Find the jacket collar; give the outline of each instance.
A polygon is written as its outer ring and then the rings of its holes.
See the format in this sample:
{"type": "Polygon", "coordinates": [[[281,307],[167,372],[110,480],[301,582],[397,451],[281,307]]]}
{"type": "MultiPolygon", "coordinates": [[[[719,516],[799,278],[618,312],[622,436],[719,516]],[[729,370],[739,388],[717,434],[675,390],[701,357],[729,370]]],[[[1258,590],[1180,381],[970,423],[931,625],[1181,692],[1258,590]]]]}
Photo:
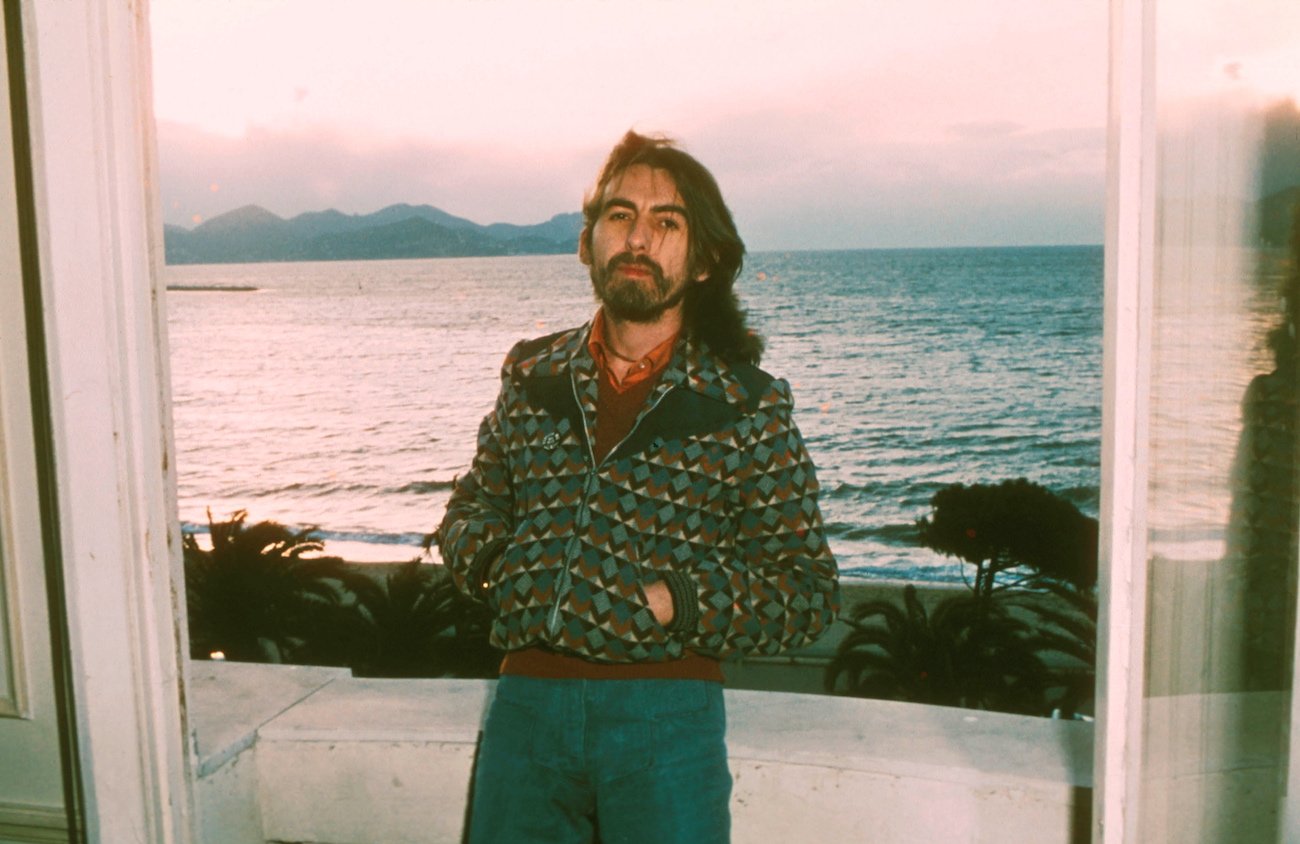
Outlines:
{"type": "MultiPolygon", "coordinates": [[[[727,363],[702,346],[686,341],[683,336],[678,342],[672,359],[648,400],[650,406],[672,387],[683,387],[715,400],[741,406],[749,399],[748,392],[727,363]]],[[[599,369],[588,348],[591,325],[589,321],[582,326],[557,334],[539,349],[534,349],[509,364],[516,377],[542,377],[572,374],[579,393],[594,403],[599,369]]]]}

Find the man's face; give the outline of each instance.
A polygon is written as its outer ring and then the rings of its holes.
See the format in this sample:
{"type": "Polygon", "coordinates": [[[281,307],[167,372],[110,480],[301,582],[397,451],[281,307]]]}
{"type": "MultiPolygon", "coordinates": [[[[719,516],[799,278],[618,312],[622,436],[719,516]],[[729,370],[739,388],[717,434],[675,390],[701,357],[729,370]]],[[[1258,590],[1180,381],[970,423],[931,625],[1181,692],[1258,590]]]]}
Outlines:
{"type": "Polygon", "coordinates": [[[599,212],[589,234],[581,239],[580,258],[590,269],[594,291],[610,315],[624,321],[648,323],[657,321],[663,314],[679,309],[688,285],[704,276],[691,277],[688,252],[689,238],[684,204],[670,173],[644,165],[633,165],[609,181],[602,195],[599,212]]]}

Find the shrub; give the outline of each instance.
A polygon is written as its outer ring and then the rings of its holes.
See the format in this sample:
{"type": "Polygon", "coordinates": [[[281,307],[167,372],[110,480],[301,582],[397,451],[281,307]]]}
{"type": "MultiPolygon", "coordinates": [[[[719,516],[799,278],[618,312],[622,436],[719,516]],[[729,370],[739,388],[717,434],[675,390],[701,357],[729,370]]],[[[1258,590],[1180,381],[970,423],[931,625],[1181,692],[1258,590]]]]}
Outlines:
{"type": "Polygon", "coordinates": [[[222,523],[208,519],[213,548],[204,551],[191,533],[183,537],[191,657],[204,660],[219,652],[228,660],[241,661],[346,666],[362,677],[495,677],[501,654],[487,643],[489,618],[486,609],[460,594],[442,568],[412,560],[378,582],[361,567],[323,554],[324,544],[314,537],[315,527],[295,531],[270,520],[247,526],[247,512],[240,510],[222,523]]]}
{"type": "Polygon", "coordinates": [[[990,485],[952,485],[932,497],[932,514],[917,521],[920,544],[976,567],[969,593],[942,600],[928,613],[911,585],[905,588],[901,602],[875,601],[857,604],[844,621],[851,628],[828,667],[824,680],[827,691],[870,697],[1044,715],[1054,712],[1069,717],[1090,711],[1095,677],[1097,522],[1040,485],[1021,479],[990,485]]]}
{"type": "Polygon", "coordinates": [[[358,610],[367,620],[371,635],[369,647],[353,668],[358,676],[385,677],[496,677],[502,653],[488,644],[490,615],[484,606],[461,595],[442,566],[428,565],[416,558],[387,575],[382,586],[372,582],[372,587],[359,594],[358,610]]]}
{"type": "Polygon", "coordinates": [[[904,589],[902,605],[891,601],[859,602],[844,621],[852,628],[826,670],[825,684],[829,691],[865,697],[1029,714],[1044,714],[1049,673],[1029,642],[1029,627],[1007,611],[1000,602],[986,603],[971,593],[945,598],[928,613],[913,586],[909,585],[904,589]]]}
{"type": "Polygon", "coordinates": [[[258,662],[347,665],[349,646],[359,631],[357,615],[347,607],[348,585],[356,579],[340,558],[320,556],[324,545],[312,537],[313,527],[295,531],[269,520],[246,526],[247,514],[240,509],[224,522],[209,521],[212,550],[202,550],[192,534],[185,535],[183,545],[191,656],[203,659],[218,651],[230,660],[258,662]]]}

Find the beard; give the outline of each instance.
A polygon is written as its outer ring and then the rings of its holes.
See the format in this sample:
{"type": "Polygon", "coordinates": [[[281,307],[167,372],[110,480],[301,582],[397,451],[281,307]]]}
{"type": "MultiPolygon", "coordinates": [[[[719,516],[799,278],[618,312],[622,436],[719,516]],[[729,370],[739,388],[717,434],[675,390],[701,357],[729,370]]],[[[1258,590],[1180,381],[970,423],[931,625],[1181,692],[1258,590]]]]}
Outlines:
{"type": "Polygon", "coordinates": [[[684,279],[668,279],[657,263],[646,257],[634,257],[629,251],[613,256],[603,268],[592,265],[590,272],[594,293],[610,315],[618,320],[636,323],[651,323],[657,321],[664,313],[680,304],[685,297],[688,285],[684,279]],[[648,269],[653,277],[648,281],[624,278],[615,273],[621,264],[634,264],[648,269]]]}

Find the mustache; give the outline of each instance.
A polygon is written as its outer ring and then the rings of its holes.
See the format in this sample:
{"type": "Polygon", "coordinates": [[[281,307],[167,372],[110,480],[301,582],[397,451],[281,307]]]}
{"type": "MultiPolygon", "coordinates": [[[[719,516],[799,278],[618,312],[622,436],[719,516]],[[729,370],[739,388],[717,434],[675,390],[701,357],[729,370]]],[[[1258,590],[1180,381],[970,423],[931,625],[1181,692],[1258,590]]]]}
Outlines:
{"type": "Polygon", "coordinates": [[[606,266],[606,272],[611,273],[619,266],[623,264],[635,264],[649,268],[657,277],[663,277],[662,267],[647,256],[637,256],[629,252],[622,252],[610,258],[606,266]]]}

